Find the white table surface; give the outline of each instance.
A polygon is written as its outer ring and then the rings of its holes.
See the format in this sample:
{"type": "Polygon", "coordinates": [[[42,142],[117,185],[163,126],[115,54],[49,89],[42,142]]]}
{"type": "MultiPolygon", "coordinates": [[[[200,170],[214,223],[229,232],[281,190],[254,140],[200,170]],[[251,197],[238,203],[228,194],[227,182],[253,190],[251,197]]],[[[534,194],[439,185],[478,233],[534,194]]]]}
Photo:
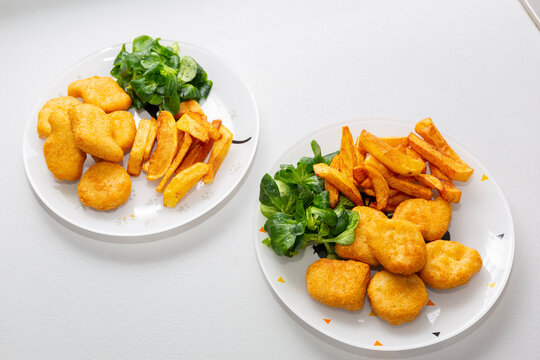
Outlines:
{"type": "Polygon", "coordinates": [[[404,1],[190,1],[42,0],[11,2],[1,0],[0,5],[0,97],[3,107],[0,149],[2,153],[0,185],[2,192],[0,251],[0,359],[286,359],[362,358],[469,359],[524,359],[537,357],[540,329],[537,303],[540,293],[537,270],[540,245],[538,231],[540,190],[540,33],[517,0],[441,1],[414,0],[404,1]],[[465,146],[485,164],[507,197],[515,221],[516,247],[513,271],[501,298],[483,320],[458,337],[424,349],[390,354],[362,351],[333,342],[311,330],[286,309],[268,286],[255,258],[252,227],[260,178],[284,151],[305,135],[329,124],[360,118],[377,117],[401,119],[412,124],[430,115],[442,130],[465,146]],[[224,57],[244,77],[254,93],[261,114],[261,138],[253,166],[238,191],[211,216],[195,226],[149,243],[123,244],[87,236],[58,222],[39,202],[26,179],[22,163],[22,140],[25,123],[36,121],[33,110],[50,83],[70,65],[95,50],[132,39],[141,33],[198,44],[224,57]]]}

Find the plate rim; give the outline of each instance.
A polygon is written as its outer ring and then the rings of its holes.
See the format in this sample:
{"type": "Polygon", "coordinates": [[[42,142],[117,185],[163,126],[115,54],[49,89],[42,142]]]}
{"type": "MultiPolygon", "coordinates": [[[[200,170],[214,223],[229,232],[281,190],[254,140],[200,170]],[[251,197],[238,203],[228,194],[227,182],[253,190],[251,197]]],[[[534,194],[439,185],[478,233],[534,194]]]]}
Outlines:
{"type": "MultiPolygon", "coordinates": [[[[389,347],[385,346],[361,345],[340,337],[340,336],[329,335],[323,328],[310,319],[302,310],[298,311],[292,308],[290,304],[281,297],[277,289],[277,285],[270,279],[261,259],[261,251],[266,248],[258,240],[259,225],[258,221],[261,217],[259,201],[255,201],[257,210],[254,217],[254,245],[259,266],[268,284],[277,297],[287,308],[294,315],[319,333],[331,339],[350,346],[364,350],[385,352],[406,351],[424,348],[444,342],[462,333],[480,321],[493,307],[500,297],[505,288],[512,270],[515,254],[515,232],[514,223],[508,202],[501,189],[488,170],[478,158],[465,147],[451,137],[442,133],[445,139],[449,140],[451,144],[456,144],[470,157],[481,164],[490,180],[503,200],[503,208],[509,220],[509,229],[510,233],[504,235],[511,235],[511,241],[510,252],[507,263],[508,268],[501,283],[497,288],[495,296],[487,303],[464,324],[458,328],[430,341],[426,341],[409,346],[389,347]]],[[[293,149],[300,144],[305,144],[317,134],[336,128],[347,125],[365,123],[386,123],[390,125],[396,125],[403,126],[409,123],[405,120],[401,120],[393,118],[369,117],[363,118],[354,118],[349,121],[342,121],[317,129],[294,143],[282,152],[275,163],[268,169],[278,169],[282,158],[293,149]]]]}
{"type": "MultiPolygon", "coordinates": [[[[194,48],[214,58],[244,86],[247,92],[255,114],[255,119],[249,120],[255,122],[255,133],[250,137],[253,142],[253,149],[249,157],[248,164],[233,183],[233,185],[216,200],[215,204],[205,211],[195,216],[190,220],[182,224],[169,226],[155,230],[151,230],[143,232],[133,232],[117,233],[100,230],[70,221],[64,214],[60,214],[51,203],[50,201],[46,200],[36,185],[35,180],[31,174],[27,160],[30,145],[26,142],[26,136],[35,124],[33,116],[37,114],[47,99],[45,94],[40,97],[24,127],[23,138],[22,154],[25,173],[32,190],[37,196],[39,200],[56,216],[77,228],[99,235],[103,235],[115,238],[130,238],[150,236],[168,232],[175,229],[179,229],[197,220],[222,204],[225,199],[228,198],[241,183],[252,165],[258,147],[260,134],[260,116],[258,106],[253,92],[248,84],[235,68],[226,60],[222,57],[211,51],[203,47],[187,42],[164,39],[159,40],[163,42],[177,42],[181,48],[185,46],[194,48]]],[[[51,84],[44,92],[44,94],[50,93],[55,86],[60,82],[64,74],[91,58],[100,54],[120,47],[125,44],[129,44],[129,42],[122,42],[92,52],[73,63],[60,73],[51,84]]]]}

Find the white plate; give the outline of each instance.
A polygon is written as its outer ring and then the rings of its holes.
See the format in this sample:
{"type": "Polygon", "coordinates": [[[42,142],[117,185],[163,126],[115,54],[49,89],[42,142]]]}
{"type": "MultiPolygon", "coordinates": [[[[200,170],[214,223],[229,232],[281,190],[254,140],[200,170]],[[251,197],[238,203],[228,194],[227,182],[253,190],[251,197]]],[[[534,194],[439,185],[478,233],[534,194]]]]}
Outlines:
{"type": "MultiPolygon", "coordinates": [[[[160,233],[186,224],[202,216],[215,207],[229,195],[238,185],[252,163],[259,137],[259,119],[255,100],[247,85],[224,61],[212,53],[199,47],[180,42],[180,54],[192,56],[207,72],[214,84],[208,98],[201,104],[209,119],[222,119],[224,125],[233,132],[235,141],[252,137],[248,142],[241,144],[233,144],[213,183],[206,185],[201,182],[185,196],[175,208],[165,208],[162,203],[162,195],[154,191],[160,180],[152,182],[145,179],[144,172],[138,177],[132,177],[132,192],[128,201],[117,209],[105,212],[96,211],[81,204],[77,194],[77,182],[57,182],[47,168],[42,151],[44,140],[39,138],[36,131],[37,113],[48,99],[67,94],[67,85],[72,81],[97,75],[108,76],[113,62],[122,45],[113,46],[90,55],[74,65],[61,75],[46,93],[36,108],[32,119],[28,119],[23,141],[23,155],[26,174],[35,192],[44,204],[57,215],[69,223],[92,232],[112,236],[142,236],[160,233]]],[[[141,117],[150,118],[145,111],[137,112],[132,108],[137,124],[141,117]]],[[[85,170],[94,163],[90,155],[85,162],[85,170]]],[[[122,164],[126,167],[129,154],[126,154],[122,164]]],[[[160,41],[167,46],[170,42],[160,41]]]]}
{"type": "MultiPolygon", "coordinates": [[[[454,205],[450,229],[451,239],[478,250],[483,260],[482,270],[472,278],[468,284],[451,290],[428,290],[430,300],[417,319],[410,323],[394,326],[373,315],[367,296],[362,311],[352,312],[328,307],[313,300],[306,291],[305,274],[308,266],[319,259],[310,246],[293,258],[280,257],[260,242],[268,236],[260,230],[266,220],[259,212],[256,217],[254,241],[259,262],[268,282],[281,300],[301,319],[318,331],[336,340],[360,348],[376,350],[400,350],[417,348],[437,343],[455,336],[475,323],[491,308],[503,290],[511,270],[514,250],[514,232],[512,218],[505,198],[489,173],[477,159],[459,144],[447,138],[448,142],[475,171],[467,183],[456,182],[457,187],[462,191],[461,204],[454,205]]],[[[323,155],[340,149],[341,125],[335,125],[307,137],[285,153],[268,173],[272,175],[279,169],[279,164],[295,164],[303,156],[312,156],[310,143],[313,138],[321,145],[323,155]]],[[[414,124],[374,120],[342,124],[348,125],[354,136],[365,129],[379,136],[406,136],[414,129],[414,124]]]]}

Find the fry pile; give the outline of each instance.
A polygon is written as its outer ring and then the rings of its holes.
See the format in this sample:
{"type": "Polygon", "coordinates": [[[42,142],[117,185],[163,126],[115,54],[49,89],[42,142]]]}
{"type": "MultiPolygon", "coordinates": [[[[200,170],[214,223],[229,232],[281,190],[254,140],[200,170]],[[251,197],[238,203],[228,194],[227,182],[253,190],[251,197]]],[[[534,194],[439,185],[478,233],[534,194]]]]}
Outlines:
{"type": "Polygon", "coordinates": [[[462,193],[454,186],[453,181],[467,181],[475,171],[462,160],[448,144],[429,117],[417,123],[415,127],[416,134],[412,132],[406,137],[380,137],[363,130],[354,143],[352,134],[347,126],[343,126],[340,150],[329,166],[323,163],[317,164],[313,167],[316,174],[325,180],[325,187],[329,194],[330,206],[336,206],[340,192],[357,205],[364,205],[362,193],[377,200],[368,205],[386,213],[393,212],[400,203],[408,199],[414,198],[433,199],[433,190],[437,190],[442,198],[450,202],[459,203],[462,193]],[[430,174],[426,173],[429,167],[430,174]]]}
{"type": "Polygon", "coordinates": [[[139,124],[129,159],[127,170],[130,175],[139,176],[142,170],[146,171],[148,180],[152,181],[161,179],[156,189],[157,192],[163,193],[163,202],[165,207],[174,207],[191,188],[202,179],[205,184],[211,183],[228,152],[232,143],[233,135],[219,120],[215,120],[210,123],[198,103],[194,99],[181,104],[179,113],[175,116],[167,111],[160,111],[157,120],[142,119],[139,124]],[[204,162],[209,153],[208,163],[204,162]]]}

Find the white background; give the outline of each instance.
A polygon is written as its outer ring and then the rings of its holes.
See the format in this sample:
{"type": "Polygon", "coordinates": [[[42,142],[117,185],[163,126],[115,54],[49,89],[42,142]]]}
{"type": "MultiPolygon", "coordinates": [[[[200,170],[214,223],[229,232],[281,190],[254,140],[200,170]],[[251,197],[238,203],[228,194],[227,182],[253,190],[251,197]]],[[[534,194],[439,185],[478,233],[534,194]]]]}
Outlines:
{"type": "Polygon", "coordinates": [[[114,1],[44,0],[10,2],[2,0],[0,7],[0,100],[2,105],[0,251],[0,359],[213,359],[338,358],[387,357],[426,359],[483,358],[487,359],[532,358],[536,355],[540,330],[537,300],[540,296],[537,268],[539,255],[538,214],[540,175],[540,33],[517,0],[449,1],[416,0],[402,1],[114,1]],[[363,351],[340,345],[310,330],[281,304],[264,279],[255,256],[252,237],[259,179],[284,151],[307,134],[325,126],[356,118],[379,117],[401,119],[411,124],[429,115],[441,129],[471,151],[489,170],[508,198],[516,229],[516,248],[513,272],[499,301],[481,322],[454,339],[424,349],[393,354],[363,351]],[[22,163],[22,140],[25,123],[36,121],[34,109],[47,87],[71,64],[100,48],[132,39],[141,33],[193,43],[219,54],[237,69],[253,90],[261,115],[261,139],[254,163],[238,191],[204,221],[156,241],[139,244],[114,243],[87,236],[58,222],[38,201],[26,179],[22,163]]]}

